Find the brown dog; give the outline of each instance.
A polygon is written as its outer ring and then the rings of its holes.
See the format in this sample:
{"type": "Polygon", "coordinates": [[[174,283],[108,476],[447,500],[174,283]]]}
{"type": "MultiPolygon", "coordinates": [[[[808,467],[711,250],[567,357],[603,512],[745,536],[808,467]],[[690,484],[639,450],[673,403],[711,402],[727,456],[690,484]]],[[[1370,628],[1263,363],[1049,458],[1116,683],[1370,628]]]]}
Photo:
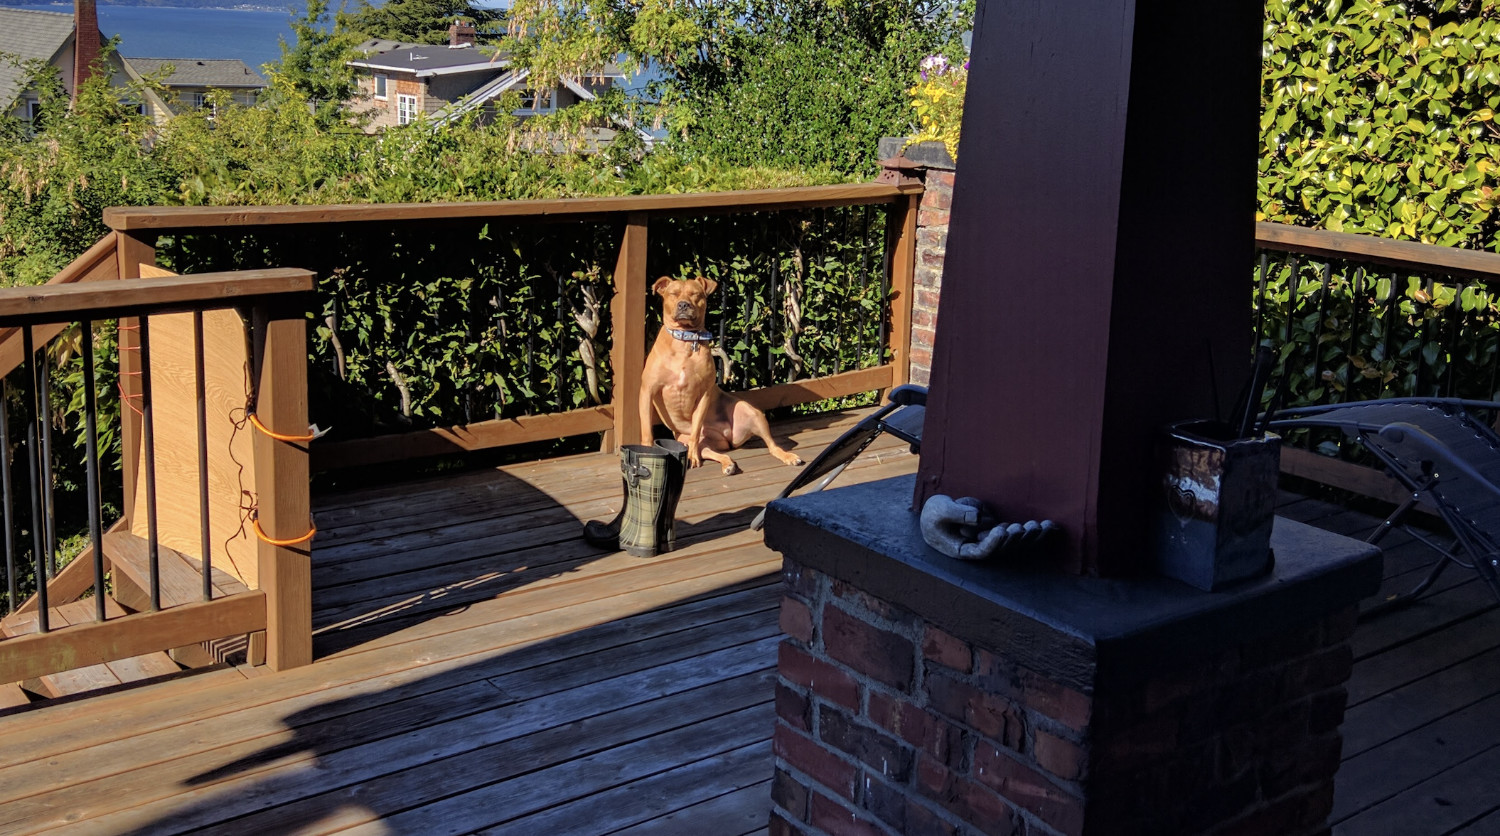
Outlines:
{"type": "Polygon", "coordinates": [[[688,449],[690,467],[700,466],[705,457],[720,463],[725,476],[740,472],[728,452],[754,436],[760,437],[774,457],[789,465],[802,465],[802,459],[774,443],[766,417],[760,410],[718,388],[712,350],[713,335],[704,329],[708,296],[717,286],[715,281],[702,277],[681,281],[662,276],[652,288],[663,299],[663,325],[646,360],[640,401],[642,444],[653,444],[653,410],[688,449]]]}

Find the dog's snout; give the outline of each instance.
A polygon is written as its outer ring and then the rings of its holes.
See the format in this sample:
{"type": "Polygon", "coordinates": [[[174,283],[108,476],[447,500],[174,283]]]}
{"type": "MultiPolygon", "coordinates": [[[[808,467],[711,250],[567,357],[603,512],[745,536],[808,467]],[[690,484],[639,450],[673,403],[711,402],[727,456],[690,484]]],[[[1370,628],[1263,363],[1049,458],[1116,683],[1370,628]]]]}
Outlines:
{"type": "Polygon", "coordinates": [[[677,304],[676,311],[676,315],[680,317],[691,315],[693,312],[693,307],[687,300],[680,300],[677,304]]]}

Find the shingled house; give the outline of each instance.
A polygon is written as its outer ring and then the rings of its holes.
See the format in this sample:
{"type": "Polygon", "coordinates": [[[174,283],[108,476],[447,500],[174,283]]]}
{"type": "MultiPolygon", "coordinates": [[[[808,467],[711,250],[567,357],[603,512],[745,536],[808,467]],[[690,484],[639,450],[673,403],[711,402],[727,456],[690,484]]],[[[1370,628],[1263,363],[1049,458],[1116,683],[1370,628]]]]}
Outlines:
{"type": "Polygon", "coordinates": [[[493,115],[495,103],[507,92],[515,89],[520,95],[520,106],[512,113],[522,117],[549,113],[595,97],[598,93],[624,81],[624,73],[612,65],[584,79],[567,79],[543,92],[527,84],[528,72],[512,67],[508,55],[485,52],[477,47],[474,27],[457,22],[451,26],[448,45],[426,45],[374,39],[359,45],[365,57],[348,63],[358,74],[359,98],[354,107],[369,117],[365,128],[372,132],[410,123],[423,116],[440,123],[477,110],[483,119],[493,115]]]}
{"type": "Polygon", "coordinates": [[[227,91],[234,104],[253,105],[258,95],[267,85],[266,81],[242,61],[235,59],[150,58],[128,57],[123,59],[126,71],[132,79],[157,78],[162,88],[161,94],[147,88],[143,104],[144,111],[159,123],[190,108],[200,109],[211,106],[211,94],[217,90],[227,91]]]}
{"type": "MultiPolygon", "coordinates": [[[[77,84],[90,75],[104,39],[98,28],[96,9],[93,0],[78,0],[74,14],[0,7],[0,108],[16,117],[30,121],[39,115],[40,97],[28,65],[39,61],[56,69],[64,88],[70,96],[74,94],[77,84]]],[[[110,53],[106,60],[118,80],[124,78],[123,65],[118,55],[110,53]]]]}

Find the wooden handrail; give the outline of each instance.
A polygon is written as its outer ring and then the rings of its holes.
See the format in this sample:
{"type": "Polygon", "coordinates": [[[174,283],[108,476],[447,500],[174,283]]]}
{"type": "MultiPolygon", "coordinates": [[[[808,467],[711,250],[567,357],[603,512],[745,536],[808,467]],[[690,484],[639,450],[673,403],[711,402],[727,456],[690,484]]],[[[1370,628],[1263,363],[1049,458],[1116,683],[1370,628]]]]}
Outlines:
{"type": "Polygon", "coordinates": [[[1484,281],[1500,279],[1500,253],[1449,247],[1265,222],[1257,222],[1256,227],[1257,248],[1366,263],[1423,273],[1439,274],[1484,281]]]}
{"type": "MultiPolygon", "coordinates": [[[[117,279],[118,275],[116,268],[116,251],[119,237],[117,233],[111,232],[51,278],[45,285],[50,286],[117,279]]],[[[5,377],[24,361],[23,337],[18,327],[0,328],[0,377],[5,377]]],[[[66,323],[39,328],[33,335],[35,346],[44,346],[66,327],[66,323]]]]}
{"type": "Polygon", "coordinates": [[[122,282],[52,285],[0,289],[0,324],[14,326],[82,319],[111,318],[226,306],[240,300],[311,291],[314,285],[312,272],[283,268],[141,279],[122,282]]]}
{"type": "Polygon", "coordinates": [[[314,205],[249,207],[114,207],[104,210],[105,225],[120,232],[341,223],[437,221],[441,220],[510,218],[520,220],[578,220],[593,216],[647,212],[659,214],[766,211],[896,202],[909,195],[922,193],[921,185],[894,185],[875,182],[812,187],[682,194],[480,202],[314,205]]]}

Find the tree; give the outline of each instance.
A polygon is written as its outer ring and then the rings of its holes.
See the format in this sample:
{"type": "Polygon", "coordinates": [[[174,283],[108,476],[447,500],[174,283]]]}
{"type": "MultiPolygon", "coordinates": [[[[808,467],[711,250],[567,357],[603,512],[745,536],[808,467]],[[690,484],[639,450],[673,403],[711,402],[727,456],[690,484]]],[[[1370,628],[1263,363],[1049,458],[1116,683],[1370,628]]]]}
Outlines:
{"type": "Polygon", "coordinates": [[[517,63],[529,68],[540,87],[615,61],[631,69],[650,68],[663,77],[648,90],[658,120],[670,127],[684,151],[739,165],[769,164],[831,169],[863,177],[873,171],[878,137],[907,133],[913,121],[906,94],[923,58],[934,52],[963,53],[959,38],[973,16],[973,0],[773,0],[769,3],[653,0],[622,4],[601,0],[515,0],[509,15],[510,49],[517,63]]]}
{"type": "Polygon", "coordinates": [[[295,90],[303,100],[311,104],[320,124],[329,126],[348,122],[348,104],[358,90],[354,72],[347,62],[358,56],[359,35],[348,27],[346,15],[330,12],[328,0],[308,0],[304,14],[291,20],[290,24],[297,41],[289,46],[284,39],[280,41],[282,60],[267,67],[271,78],[271,96],[267,103],[274,107],[286,104],[284,97],[278,99],[277,91],[295,90]]]}
{"type": "Polygon", "coordinates": [[[455,19],[462,18],[472,21],[482,34],[490,29],[500,17],[495,10],[471,5],[470,0],[390,0],[377,6],[361,0],[359,7],[348,19],[349,28],[366,36],[414,43],[435,44],[446,43],[449,37],[449,27],[455,19]]]}

